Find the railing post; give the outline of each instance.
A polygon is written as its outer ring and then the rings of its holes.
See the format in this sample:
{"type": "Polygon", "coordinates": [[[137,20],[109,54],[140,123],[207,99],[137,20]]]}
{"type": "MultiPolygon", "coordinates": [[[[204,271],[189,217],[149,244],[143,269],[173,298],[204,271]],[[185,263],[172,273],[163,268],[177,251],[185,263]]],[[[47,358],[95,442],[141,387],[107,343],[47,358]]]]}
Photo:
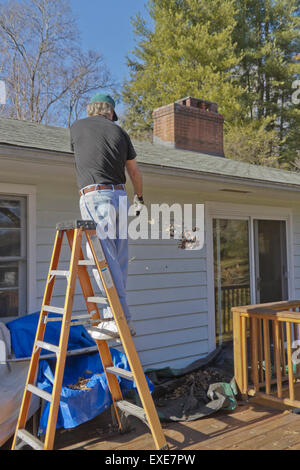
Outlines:
{"type": "Polygon", "coordinates": [[[282,365],[282,375],[284,376],[288,375],[286,373],[286,366],[285,347],[284,328],[284,322],[281,322],[280,325],[280,349],[282,365]]]}
{"type": "Polygon", "coordinates": [[[263,325],[264,347],[265,369],[265,379],[266,393],[270,395],[271,387],[271,364],[270,343],[270,339],[269,320],[267,319],[263,319],[263,325]]]}
{"type": "Polygon", "coordinates": [[[245,393],[245,386],[243,382],[243,367],[244,365],[242,357],[242,338],[241,317],[239,311],[233,311],[233,338],[234,360],[234,371],[235,381],[238,389],[243,396],[245,393]]]}
{"type": "Polygon", "coordinates": [[[250,317],[251,325],[250,341],[251,353],[251,360],[252,378],[255,392],[259,391],[258,381],[259,383],[258,365],[259,367],[258,356],[258,332],[257,325],[258,319],[254,317],[252,317],[251,319],[250,317]]]}
{"type": "Polygon", "coordinates": [[[248,388],[248,369],[247,348],[247,328],[246,324],[247,322],[247,318],[243,316],[241,318],[241,349],[242,353],[241,357],[242,361],[242,367],[243,389],[243,395],[247,396],[248,388]]]}
{"type": "Polygon", "coordinates": [[[291,328],[291,323],[287,322],[286,325],[287,343],[287,347],[288,367],[289,387],[289,397],[291,400],[295,400],[294,381],[293,365],[292,360],[292,349],[291,328]]]}
{"type": "Polygon", "coordinates": [[[277,394],[278,398],[282,398],[282,383],[281,364],[281,360],[280,347],[281,345],[280,338],[279,323],[276,319],[274,322],[275,338],[275,361],[276,367],[277,387],[277,394]]]}

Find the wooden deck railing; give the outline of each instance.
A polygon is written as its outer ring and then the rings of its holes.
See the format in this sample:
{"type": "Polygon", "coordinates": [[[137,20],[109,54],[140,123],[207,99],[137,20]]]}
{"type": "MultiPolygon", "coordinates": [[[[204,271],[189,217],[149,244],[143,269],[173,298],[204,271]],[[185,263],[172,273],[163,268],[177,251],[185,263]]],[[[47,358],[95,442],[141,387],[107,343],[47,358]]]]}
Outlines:
{"type": "MultiPolygon", "coordinates": [[[[221,321],[219,320],[216,325],[217,329],[217,335],[221,334],[222,336],[228,334],[232,335],[233,331],[233,325],[231,311],[231,307],[245,304],[250,301],[250,285],[248,284],[236,285],[238,284],[231,284],[233,285],[222,286],[220,290],[221,298],[220,300],[221,312],[218,314],[221,315],[221,321]]],[[[215,303],[217,307],[219,304],[219,289],[217,286],[215,289],[215,303]]]]}
{"type": "Polygon", "coordinates": [[[300,407],[300,393],[297,397],[297,382],[300,386],[300,340],[299,326],[300,322],[300,300],[296,300],[236,307],[232,307],[234,346],[234,366],[236,383],[242,395],[258,396],[290,406],[300,407]]]}

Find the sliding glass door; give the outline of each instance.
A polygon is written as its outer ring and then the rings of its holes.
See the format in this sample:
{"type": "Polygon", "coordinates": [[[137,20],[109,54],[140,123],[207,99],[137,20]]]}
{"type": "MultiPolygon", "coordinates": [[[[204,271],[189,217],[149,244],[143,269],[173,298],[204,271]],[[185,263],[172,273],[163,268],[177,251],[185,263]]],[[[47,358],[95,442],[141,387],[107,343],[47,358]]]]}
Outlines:
{"type": "Polygon", "coordinates": [[[232,324],[231,307],[239,305],[246,305],[250,303],[250,268],[249,245],[249,220],[213,219],[214,266],[215,292],[216,334],[217,343],[220,344],[224,341],[232,339],[232,324]]]}
{"type": "Polygon", "coordinates": [[[287,265],[286,232],[286,222],[278,220],[258,220],[250,217],[246,219],[213,218],[213,241],[215,312],[216,338],[217,344],[232,340],[232,325],[231,306],[245,305],[283,300],[288,298],[287,265]]]}
{"type": "Polygon", "coordinates": [[[255,277],[256,303],[262,303],[284,300],[288,299],[287,266],[286,233],[286,222],[273,220],[254,220],[255,263],[255,277]]]}

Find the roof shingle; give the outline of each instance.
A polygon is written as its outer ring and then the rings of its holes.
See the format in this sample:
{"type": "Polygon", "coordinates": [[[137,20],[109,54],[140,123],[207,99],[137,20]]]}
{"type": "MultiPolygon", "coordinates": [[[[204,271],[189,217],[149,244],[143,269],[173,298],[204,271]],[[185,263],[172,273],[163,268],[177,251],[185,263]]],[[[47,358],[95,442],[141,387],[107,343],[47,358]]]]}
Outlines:
{"type": "MultiPolygon", "coordinates": [[[[228,159],[190,151],[173,149],[165,146],[154,144],[150,142],[132,141],[136,150],[139,162],[152,165],[177,169],[187,170],[214,175],[242,178],[247,180],[266,181],[272,183],[279,183],[287,185],[300,185],[300,173],[260,166],[228,159]]],[[[65,154],[72,154],[70,147],[69,136],[69,129],[58,127],[42,125],[35,123],[10,119],[0,118],[0,144],[3,144],[35,149],[48,150],[65,154]]]]}

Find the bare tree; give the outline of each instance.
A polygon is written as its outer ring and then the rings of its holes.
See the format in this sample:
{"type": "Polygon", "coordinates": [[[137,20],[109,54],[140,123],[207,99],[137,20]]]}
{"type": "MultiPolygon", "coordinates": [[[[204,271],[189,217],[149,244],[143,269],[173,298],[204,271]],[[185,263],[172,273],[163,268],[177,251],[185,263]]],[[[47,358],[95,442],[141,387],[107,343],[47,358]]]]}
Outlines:
{"type": "MultiPolygon", "coordinates": [[[[78,119],[82,114],[88,103],[89,95],[97,90],[104,88],[110,88],[116,96],[117,94],[114,83],[111,79],[110,74],[104,64],[103,59],[100,55],[93,51],[89,51],[83,55],[80,51],[76,51],[73,57],[73,67],[70,72],[74,77],[78,77],[72,83],[62,101],[66,109],[66,115],[65,124],[69,126],[74,119],[78,119]]],[[[72,77],[70,77],[70,83],[72,77]]]]}
{"type": "Polygon", "coordinates": [[[2,115],[19,119],[51,124],[70,125],[74,118],[78,118],[89,93],[102,88],[111,89],[114,85],[101,54],[93,51],[83,52],[80,45],[80,39],[75,20],[69,5],[69,0],[7,0],[5,4],[0,5],[0,41],[1,45],[0,68],[1,78],[5,79],[7,87],[8,105],[2,108],[2,115]]]}

